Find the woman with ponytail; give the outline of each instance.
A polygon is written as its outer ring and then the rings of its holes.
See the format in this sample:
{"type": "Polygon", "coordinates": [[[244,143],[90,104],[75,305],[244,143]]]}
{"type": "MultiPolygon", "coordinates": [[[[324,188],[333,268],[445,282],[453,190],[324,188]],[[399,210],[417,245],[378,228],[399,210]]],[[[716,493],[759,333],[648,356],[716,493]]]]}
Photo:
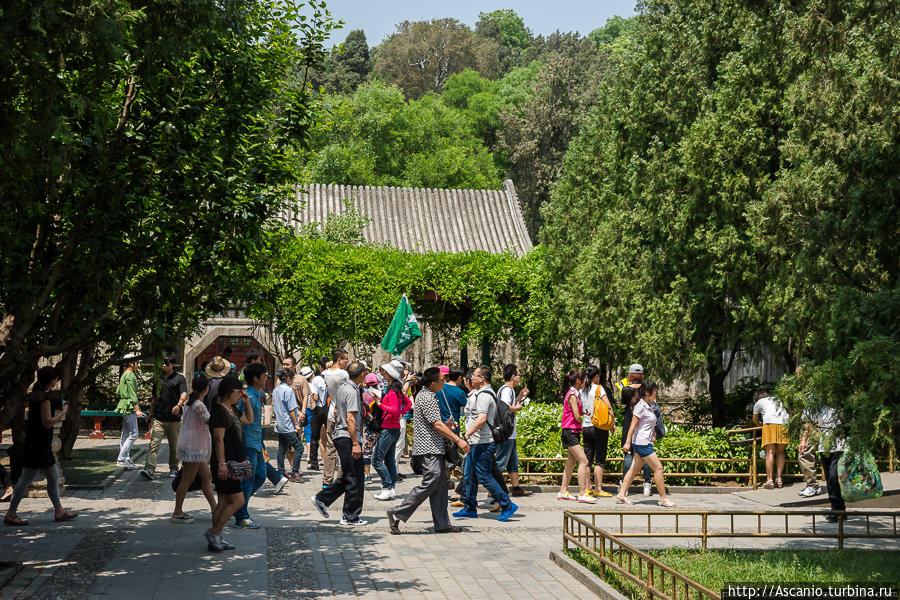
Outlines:
{"type": "Polygon", "coordinates": [[[201,482],[201,488],[212,512],[215,512],[217,504],[212,484],[212,476],[209,464],[211,452],[211,438],[208,424],[210,419],[210,414],[203,401],[209,389],[208,379],[201,373],[193,378],[190,395],[185,407],[182,427],[178,439],[177,454],[182,463],[181,481],[176,490],[175,507],[171,519],[174,523],[193,523],[193,517],[183,511],[183,502],[188,491],[198,474],[201,482]]]}
{"type": "Polygon", "coordinates": [[[633,449],[636,456],[631,466],[623,480],[618,494],[615,499],[617,504],[632,504],[631,500],[627,498],[627,492],[637,473],[646,462],[652,471],[655,483],[660,496],[658,505],[666,507],[676,506],[666,495],[662,464],[654,450],[653,443],[656,438],[655,428],[657,419],[651,404],[656,403],[657,393],[656,382],[648,381],[641,384],[633,396],[631,402],[632,416],[623,450],[625,455],[633,449]]]}
{"type": "Polygon", "coordinates": [[[564,378],[560,394],[564,403],[561,430],[562,444],[567,450],[567,459],[557,500],[576,500],[583,503],[596,503],[597,499],[586,493],[589,481],[588,461],[581,444],[582,422],[582,416],[580,390],[585,386],[587,379],[585,371],[581,369],[571,369],[564,378]],[[568,487],[571,480],[576,462],[578,466],[578,474],[579,494],[576,498],[568,492],[568,487]]]}

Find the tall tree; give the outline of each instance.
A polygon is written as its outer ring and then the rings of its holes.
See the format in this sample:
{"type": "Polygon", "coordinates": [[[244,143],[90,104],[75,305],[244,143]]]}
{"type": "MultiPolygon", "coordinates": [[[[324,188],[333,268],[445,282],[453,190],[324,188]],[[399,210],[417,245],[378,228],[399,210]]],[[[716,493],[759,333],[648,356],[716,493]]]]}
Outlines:
{"type": "Polygon", "coordinates": [[[513,9],[499,9],[488,13],[481,12],[475,28],[475,33],[479,38],[491,40],[495,43],[498,51],[499,67],[500,72],[504,74],[519,63],[522,52],[529,47],[533,39],[533,34],[530,29],[526,27],[522,18],[513,9]]]}
{"type": "Polygon", "coordinates": [[[625,54],[619,67],[603,88],[599,104],[569,153],[553,202],[544,213],[548,223],[541,236],[550,246],[551,271],[579,285],[562,289],[558,300],[566,316],[562,328],[576,330],[593,352],[601,353],[608,364],[619,365],[638,359],[663,378],[706,370],[716,426],[724,425],[724,382],[739,348],[751,349],[762,340],[762,319],[757,306],[769,255],[752,234],[745,207],[763,197],[779,163],[779,147],[784,135],[779,109],[786,69],[778,55],[785,15],[779,7],[731,2],[714,8],[712,2],[648,1],[634,51],[625,54]]]}
{"type": "Polygon", "coordinates": [[[491,152],[477,137],[464,113],[443,103],[438,96],[430,94],[419,100],[406,101],[400,89],[374,80],[360,87],[351,97],[327,96],[324,102],[331,107],[328,122],[316,134],[313,145],[315,153],[306,165],[311,181],[360,185],[388,185],[445,188],[499,188],[502,181],[491,152]]]}
{"type": "Polygon", "coordinates": [[[537,240],[542,221],[541,208],[549,202],[550,187],[556,179],[570,141],[577,132],[583,117],[595,102],[600,79],[604,76],[606,62],[593,43],[581,37],[580,42],[571,48],[578,50],[570,54],[550,53],[544,56],[543,66],[534,79],[530,96],[523,104],[506,108],[500,115],[499,148],[504,152],[508,167],[508,175],[516,184],[527,227],[533,240],[537,240]]]}
{"type": "Polygon", "coordinates": [[[418,99],[428,92],[439,93],[450,76],[471,67],[484,74],[496,72],[496,52],[480,52],[480,45],[469,28],[454,18],[444,18],[415,22],[404,21],[397,26],[397,31],[379,46],[374,69],[384,80],[401,88],[408,98],[418,99]]]}
{"type": "Polygon", "coordinates": [[[367,80],[372,69],[372,63],[365,33],[361,30],[354,30],[349,32],[344,42],[339,46],[334,47],[330,53],[322,69],[316,72],[311,79],[314,86],[322,88],[327,92],[345,94],[354,92],[356,88],[367,80]]]}
{"type": "Polygon", "coordinates": [[[320,41],[334,23],[319,0],[309,0],[304,15],[291,2],[191,2],[152,3],[136,10],[126,1],[104,2],[14,2],[5,6],[0,32],[0,165],[4,183],[0,193],[0,234],[4,238],[0,253],[0,429],[23,412],[23,397],[39,361],[57,356],[65,371],[63,385],[72,403],[68,427],[77,427],[80,391],[89,380],[133,348],[150,357],[178,340],[205,315],[222,307],[241,286],[239,270],[255,254],[266,219],[276,212],[298,177],[295,155],[307,138],[312,119],[307,91],[294,77],[296,65],[318,65],[324,56],[320,41]]]}

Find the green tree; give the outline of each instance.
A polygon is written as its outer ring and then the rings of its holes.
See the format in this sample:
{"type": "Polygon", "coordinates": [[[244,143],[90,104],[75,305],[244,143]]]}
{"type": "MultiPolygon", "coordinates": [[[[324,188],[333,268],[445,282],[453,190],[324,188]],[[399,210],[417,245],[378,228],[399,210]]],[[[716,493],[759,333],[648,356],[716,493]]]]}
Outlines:
{"type": "Polygon", "coordinates": [[[600,51],[612,55],[619,56],[632,46],[637,30],[640,26],[639,16],[633,16],[625,19],[619,16],[614,16],[607,20],[606,24],[591,31],[588,38],[595,43],[600,51]]]}
{"type": "Polygon", "coordinates": [[[507,106],[499,115],[502,125],[498,133],[498,147],[503,152],[508,166],[507,173],[517,187],[525,221],[532,239],[536,240],[542,223],[541,209],[549,200],[550,187],[556,179],[570,141],[578,131],[582,117],[595,102],[599,82],[605,71],[605,61],[589,40],[583,39],[577,57],[553,53],[547,55],[540,70],[535,76],[530,92],[520,105],[507,106]]]}
{"type": "Polygon", "coordinates": [[[499,53],[499,73],[506,73],[514,66],[518,64],[522,52],[529,47],[533,39],[533,34],[530,29],[526,27],[522,18],[513,9],[500,9],[487,13],[481,12],[475,28],[475,35],[481,38],[493,41],[497,46],[499,53]]]}
{"type": "Polygon", "coordinates": [[[295,67],[317,66],[325,54],[320,42],[334,24],[323,4],[314,0],[300,7],[281,2],[172,2],[135,9],[127,2],[16,2],[5,5],[0,32],[0,167],[4,182],[0,195],[0,234],[3,238],[0,265],[0,428],[15,420],[14,438],[20,441],[23,400],[39,360],[56,357],[64,372],[63,389],[74,410],[66,426],[70,443],[74,440],[81,391],[95,376],[131,349],[154,359],[162,348],[176,343],[205,316],[227,304],[242,288],[242,270],[260,246],[263,223],[277,212],[298,176],[296,153],[306,142],[312,120],[307,89],[295,79],[295,67]]]}
{"type": "Polygon", "coordinates": [[[785,15],[780,8],[732,3],[723,11],[702,3],[665,0],[646,4],[646,23],[633,52],[626,54],[615,74],[606,81],[597,107],[567,156],[563,177],[545,214],[548,224],[541,237],[550,245],[550,273],[560,272],[579,286],[561,288],[558,300],[565,316],[558,328],[578,331],[586,351],[613,366],[639,359],[654,376],[693,375],[700,369],[707,371],[714,426],[724,425],[724,382],[739,348],[753,349],[763,338],[758,296],[763,285],[768,256],[754,238],[746,212],[747,205],[762,198],[779,162],[779,145],[784,136],[778,108],[786,72],[777,55],[785,15]]]}
{"type": "Polygon", "coordinates": [[[398,88],[376,81],[362,86],[350,97],[328,97],[325,101],[331,108],[330,119],[317,134],[314,144],[315,154],[306,165],[310,180],[321,183],[338,183],[356,185],[382,185],[448,188],[498,189],[502,181],[491,152],[479,141],[463,113],[444,104],[437,96],[430,94],[419,100],[407,102],[398,88]]]}
{"type": "Polygon", "coordinates": [[[313,85],[330,93],[348,94],[354,92],[356,88],[367,80],[372,69],[372,63],[365,33],[361,30],[354,30],[349,32],[344,42],[339,46],[334,47],[328,57],[321,71],[317,71],[312,78],[313,85]]]}
{"type": "Polygon", "coordinates": [[[415,22],[404,21],[397,26],[397,31],[379,46],[375,63],[375,71],[384,81],[398,86],[408,98],[417,99],[429,92],[439,93],[450,76],[471,67],[484,75],[493,75],[497,68],[496,47],[476,40],[471,30],[456,19],[444,18],[415,22]]]}

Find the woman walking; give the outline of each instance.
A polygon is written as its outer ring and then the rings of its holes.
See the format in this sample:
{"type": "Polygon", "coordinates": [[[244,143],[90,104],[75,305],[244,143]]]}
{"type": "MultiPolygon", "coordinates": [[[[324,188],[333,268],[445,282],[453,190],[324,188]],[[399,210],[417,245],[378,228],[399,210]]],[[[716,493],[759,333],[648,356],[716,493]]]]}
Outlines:
{"type": "MultiPolygon", "coordinates": [[[[223,378],[219,387],[217,399],[211,410],[209,425],[212,435],[212,449],[210,465],[218,500],[213,516],[212,526],[205,534],[209,550],[215,552],[235,548],[221,537],[224,526],[235,512],[243,505],[245,500],[241,485],[240,477],[229,470],[229,463],[243,463],[245,459],[242,426],[252,423],[254,419],[252,406],[241,382],[234,376],[229,376],[223,378]],[[247,411],[243,413],[235,406],[242,398],[247,411]]],[[[252,470],[248,464],[247,472],[252,475],[252,470]]]]}
{"type": "Polygon", "coordinates": [[[210,507],[211,512],[215,514],[217,505],[212,484],[212,476],[209,463],[211,452],[211,438],[209,428],[210,415],[203,401],[209,389],[208,379],[202,374],[198,374],[192,381],[191,392],[185,408],[182,426],[178,439],[177,454],[182,464],[182,478],[176,490],[175,505],[171,521],[182,523],[191,523],[195,519],[183,511],[183,503],[190,486],[199,474],[201,484],[201,489],[210,507]]]}
{"type": "Polygon", "coordinates": [[[769,395],[768,390],[762,389],[754,393],[753,422],[757,425],[762,425],[762,443],[766,451],[766,470],[767,480],[763,487],[767,489],[779,488],[783,486],[782,475],[785,462],[785,449],[790,440],[785,426],[788,420],[789,416],[778,399],[769,395]],[[773,480],[773,465],[776,469],[776,476],[773,480]]]}
{"type": "Polygon", "coordinates": [[[116,466],[125,467],[130,470],[136,470],[140,468],[132,462],[130,452],[138,436],[138,418],[143,419],[145,415],[140,409],[137,393],[137,379],[135,373],[137,366],[136,356],[130,353],[124,357],[127,361],[124,371],[121,376],[117,391],[119,399],[115,412],[122,415],[123,423],[120,441],[120,452],[116,462],[116,466]]]}
{"type": "Polygon", "coordinates": [[[564,403],[561,427],[562,446],[567,449],[567,458],[560,489],[556,500],[576,500],[583,503],[596,503],[596,498],[586,493],[588,484],[588,462],[581,444],[582,425],[583,419],[581,408],[581,401],[580,390],[585,387],[587,377],[584,370],[578,369],[571,369],[565,377],[560,394],[564,403]],[[578,475],[579,493],[577,497],[572,496],[568,491],[568,487],[571,480],[576,463],[578,467],[578,475]]]}
{"type": "Polygon", "coordinates": [[[676,506],[666,495],[662,464],[654,450],[656,415],[650,404],[656,402],[657,394],[657,387],[654,381],[646,381],[634,394],[631,401],[632,419],[623,451],[627,453],[633,449],[636,456],[622,483],[615,503],[626,504],[632,504],[631,500],[627,498],[627,492],[638,471],[647,463],[652,471],[654,480],[660,497],[658,505],[668,507],[676,506]]]}
{"type": "MultiPolygon", "coordinates": [[[[595,400],[599,397],[604,404],[604,409],[612,416],[612,407],[604,389],[600,384],[600,369],[594,365],[589,365],[586,369],[586,378],[589,383],[580,390],[582,411],[583,447],[589,470],[593,467],[594,487],[587,490],[587,494],[599,498],[613,497],[611,493],[602,490],[603,474],[607,453],[610,430],[602,429],[595,427],[592,422],[595,400]]],[[[610,420],[613,424],[612,430],[614,434],[614,418],[610,420]]]]}
{"type": "Polygon", "coordinates": [[[30,485],[40,471],[47,481],[47,491],[55,510],[55,521],[60,522],[76,518],[77,513],[65,510],[62,505],[59,493],[59,474],[52,448],[53,427],[64,420],[67,412],[67,406],[58,400],[52,400],[46,395],[58,382],[60,378],[58,371],[54,367],[45,366],[38,370],[36,387],[29,396],[29,417],[27,423],[23,469],[15,487],[3,522],[7,525],[16,526],[28,525],[28,521],[21,519],[17,514],[17,510],[30,485]]]}
{"type": "MultiPolygon", "coordinates": [[[[371,481],[371,464],[373,451],[381,430],[374,431],[364,424],[364,429],[365,437],[363,445],[363,455],[365,478],[365,483],[371,481]]],[[[373,373],[369,373],[365,379],[365,386],[363,390],[363,401],[367,409],[367,414],[369,414],[376,403],[376,399],[381,398],[380,383],[377,375],[373,373]]]]}
{"type": "Polygon", "coordinates": [[[384,397],[375,401],[376,405],[381,407],[382,415],[382,430],[373,450],[372,464],[382,481],[382,491],[374,496],[378,500],[389,500],[395,498],[396,494],[394,489],[397,481],[397,464],[395,456],[396,447],[401,434],[400,416],[408,412],[411,405],[402,388],[403,366],[399,361],[392,361],[381,366],[380,371],[385,380],[387,388],[384,397]]]}

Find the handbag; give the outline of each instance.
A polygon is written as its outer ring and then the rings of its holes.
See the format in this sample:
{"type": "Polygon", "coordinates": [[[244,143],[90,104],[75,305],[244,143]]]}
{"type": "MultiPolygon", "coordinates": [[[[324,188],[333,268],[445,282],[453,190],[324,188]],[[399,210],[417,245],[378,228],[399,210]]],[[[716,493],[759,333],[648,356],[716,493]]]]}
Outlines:
{"type": "Polygon", "coordinates": [[[883,486],[877,466],[871,453],[867,450],[858,453],[844,452],[838,460],[837,468],[839,484],[842,498],[848,502],[856,502],[862,500],[880,498],[883,494],[883,486]]]}
{"type": "Polygon", "coordinates": [[[227,461],[226,463],[228,474],[228,478],[234,480],[241,480],[250,478],[253,474],[253,467],[249,460],[245,460],[243,461],[227,461]]]}
{"type": "Polygon", "coordinates": [[[608,431],[613,429],[615,424],[614,415],[612,409],[602,400],[603,396],[602,394],[603,390],[602,386],[598,385],[593,402],[593,408],[591,418],[591,424],[598,429],[608,431]]]}
{"type": "MultiPolygon", "coordinates": [[[[179,469],[176,475],[172,480],[171,484],[173,492],[179,487],[183,477],[183,469],[179,469]]],[[[200,477],[198,472],[193,481],[188,488],[188,492],[200,490],[202,486],[200,477]]]]}
{"type": "Polygon", "coordinates": [[[273,420],[274,414],[274,406],[267,404],[262,407],[261,426],[264,428],[271,426],[273,420]]]}

